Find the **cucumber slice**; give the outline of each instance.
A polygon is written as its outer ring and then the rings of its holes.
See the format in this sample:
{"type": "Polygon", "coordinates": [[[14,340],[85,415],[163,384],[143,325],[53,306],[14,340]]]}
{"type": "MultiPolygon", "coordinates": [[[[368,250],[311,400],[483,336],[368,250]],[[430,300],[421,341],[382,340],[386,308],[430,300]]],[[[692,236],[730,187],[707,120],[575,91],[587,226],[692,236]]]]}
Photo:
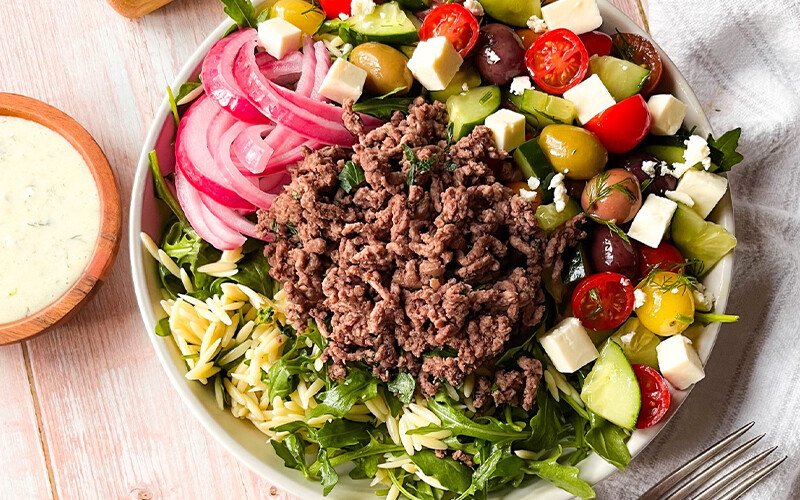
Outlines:
{"type": "Polygon", "coordinates": [[[421,10],[427,9],[430,5],[430,0],[397,0],[400,6],[411,11],[415,12],[421,10]]]}
{"type": "Polygon", "coordinates": [[[654,144],[643,146],[642,150],[655,156],[659,159],[667,162],[671,164],[674,163],[682,163],[684,160],[685,147],[668,145],[654,144]]]}
{"type": "Polygon", "coordinates": [[[402,10],[397,2],[394,1],[376,6],[374,12],[366,16],[352,16],[343,25],[339,34],[345,41],[356,45],[370,41],[392,44],[409,44],[418,41],[418,31],[414,24],[407,14],[402,10]]]}
{"type": "Polygon", "coordinates": [[[541,6],[541,0],[516,0],[512,1],[506,0],[479,0],[485,11],[485,13],[497,20],[509,25],[519,27],[526,27],[527,20],[532,16],[542,17],[541,6]]]}
{"type": "Polygon", "coordinates": [[[589,69],[590,74],[596,74],[607,88],[616,101],[620,101],[639,93],[643,87],[650,73],[650,70],[637,65],[631,62],[620,59],[610,56],[594,56],[590,58],[589,69]]]}
{"type": "Polygon", "coordinates": [[[463,65],[453,78],[448,86],[443,90],[430,92],[431,99],[443,102],[447,102],[448,98],[463,92],[465,83],[468,89],[476,87],[481,84],[481,79],[476,69],[470,65],[463,65]]]}
{"type": "Polygon", "coordinates": [[[561,212],[557,211],[554,203],[539,206],[536,210],[535,217],[540,228],[547,232],[551,232],[556,229],[581,212],[581,210],[575,200],[571,199],[567,203],[565,209],[561,212]]]}
{"type": "Polygon", "coordinates": [[[446,103],[450,121],[453,126],[453,138],[457,140],[469,134],[475,126],[483,124],[486,118],[499,108],[501,99],[501,93],[498,86],[485,86],[471,89],[462,94],[451,96],[446,103]]]}
{"type": "Polygon", "coordinates": [[[644,364],[652,367],[658,369],[657,353],[656,348],[660,343],[660,339],[653,333],[642,325],[638,318],[630,318],[610,337],[621,347],[627,359],[633,364],[644,364]]]}
{"type": "Polygon", "coordinates": [[[535,128],[542,128],[547,125],[555,123],[571,124],[577,118],[577,111],[574,105],[565,99],[547,94],[533,89],[526,89],[523,94],[518,95],[507,93],[506,97],[519,111],[525,115],[528,123],[535,128]]]}
{"type": "Polygon", "coordinates": [[[735,248],[737,242],[736,238],[720,225],[705,220],[692,209],[679,203],[671,224],[671,236],[674,243],[686,259],[699,259],[703,265],[702,270],[697,272],[702,276],[712,269],[719,260],[735,248]]]}
{"type": "Polygon", "coordinates": [[[547,157],[542,150],[537,139],[533,139],[524,143],[515,150],[513,154],[513,158],[526,179],[533,177],[538,178],[542,183],[548,176],[553,173],[553,169],[547,157]]]}
{"type": "Polygon", "coordinates": [[[619,345],[609,339],[602,346],[597,361],[585,380],[581,393],[581,398],[589,409],[610,422],[626,429],[632,430],[635,426],[641,407],[641,394],[637,380],[630,364],[619,345]]]}

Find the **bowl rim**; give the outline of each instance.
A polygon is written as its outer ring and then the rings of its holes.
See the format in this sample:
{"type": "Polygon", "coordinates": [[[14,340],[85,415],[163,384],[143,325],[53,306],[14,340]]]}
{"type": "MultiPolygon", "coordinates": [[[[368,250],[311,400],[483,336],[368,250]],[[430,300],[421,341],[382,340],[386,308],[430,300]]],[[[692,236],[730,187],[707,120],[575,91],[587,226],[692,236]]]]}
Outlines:
{"type": "MultiPolygon", "coordinates": [[[[146,279],[145,261],[146,253],[139,242],[139,236],[142,229],[142,210],[145,187],[150,175],[148,153],[156,147],[158,138],[167,121],[170,111],[168,98],[164,98],[156,113],[144,143],[132,189],[130,213],[129,239],[132,276],[137,300],[147,334],[172,385],[193,415],[214,438],[235,457],[258,475],[303,498],[324,498],[317,484],[307,480],[290,469],[273,467],[263,462],[229,433],[202,404],[200,399],[192,390],[190,384],[196,384],[184,378],[185,368],[176,363],[163,339],[153,334],[156,318],[146,279]]],[[[597,0],[604,22],[618,27],[622,30],[642,35],[655,45],[662,57],[667,75],[671,75],[672,84],[696,115],[695,125],[704,133],[712,133],[709,121],[698,100],[685,78],[663,50],[653,41],[652,37],[607,0],[597,0]]],[[[638,455],[656,436],[678,410],[694,386],[680,392],[671,388],[673,404],[665,418],[657,425],[645,430],[635,430],[628,443],[632,457],[638,455]]],[[[173,83],[173,88],[177,88],[191,77],[210,48],[231,26],[231,20],[225,20],[202,42],[181,69],[173,83]]],[[[724,312],[729,296],[734,256],[732,251],[718,263],[712,272],[718,281],[715,311],[724,312]]],[[[594,485],[618,470],[593,453],[580,464],[582,478],[594,485]]],[[[729,190],[715,211],[721,224],[734,235],[733,207],[729,190]]],[[[703,334],[704,342],[698,349],[705,366],[718,336],[720,324],[716,323],[706,327],[703,334]]],[[[543,493],[548,499],[562,499],[573,498],[570,494],[540,481],[535,488],[527,488],[524,499],[543,493]]],[[[337,496],[336,488],[328,498],[337,496]]]]}
{"type": "Polygon", "coordinates": [[[74,119],[57,108],[33,98],[13,93],[0,93],[0,116],[16,117],[39,123],[65,138],[80,154],[89,168],[98,191],[100,206],[100,227],[96,242],[88,263],[77,281],[56,300],[30,316],[8,323],[0,324],[0,345],[21,341],[41,334],[67,319],[90,299],[94,291],[111,267],[119,250],[122,220],[121,202],[115,176],[103,151],[87,130],[74,119]]]}

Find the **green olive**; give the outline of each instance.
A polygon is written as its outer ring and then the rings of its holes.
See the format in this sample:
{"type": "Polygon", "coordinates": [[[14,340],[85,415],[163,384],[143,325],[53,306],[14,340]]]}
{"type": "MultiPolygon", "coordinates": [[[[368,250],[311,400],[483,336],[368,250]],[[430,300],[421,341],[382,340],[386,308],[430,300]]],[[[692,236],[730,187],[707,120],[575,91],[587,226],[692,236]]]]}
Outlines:
{"type": "Polygon", "coordinates": [[[594,134],[580,127],[560,124],[555,124],[544,127],[538,139],[539,144],[556,172],[563,173],[568,179],[581,180],[589,180],[603,170],[608,160],[608,153],[594,134]]]}
{"type": "Polygon", "coordinates": [[[408,59],[404,54],[397,50],[381,43],[369,42],[355,47],[350,54],[349,61],[367,72],[367,77],[364,88],[369,92],[376,95],[384,95],[393,92],[397,95],[403,95],[409,91],[413,83],[413,76],[407,67],[408,59]]]}

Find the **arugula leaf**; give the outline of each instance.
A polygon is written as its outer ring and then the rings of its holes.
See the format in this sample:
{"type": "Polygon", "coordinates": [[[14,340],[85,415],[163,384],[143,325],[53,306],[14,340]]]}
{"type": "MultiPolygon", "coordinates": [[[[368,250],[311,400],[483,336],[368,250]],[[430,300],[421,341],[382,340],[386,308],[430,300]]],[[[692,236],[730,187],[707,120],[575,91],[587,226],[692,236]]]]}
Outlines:
{"type": "Polygon", "coordinates": [[[287,467],[301,471],[306,478],[310,478],[311,475],[305,461],[305,448],[303,440],[295,434],[290,434],[282,441],[270,440],[270,443],[278,456],[282,459],[287,467]]]}
{"type": "Polygon", "coordinates": [[[307,327],[303,334],[306,337],[311,340],[313,344],[320,348],[321,351],[327,346],[327,342],[321,333],[316,322],[314,320],[308,319],[307,327]]]}
{"type": "Polygon", "coordinates": [[[323,495],[326,496],[330,493],[334,486],[338,483],[339,477],[337,473],[331,465],[327,455],[327,451],[323,448],[321,448],[318,454],[317,463],[320,463],[320,468],[319,472],[321,477],[321,483],[323,487],[323,495]]]}
{"type": "Polygon", "coordinates": [[[370,435],[367,425],[357,422],[341,419],[337,419],[325,424],[316,434],[319,445],[323,448],[343,448],[348,446],[352,446],[365,444],[370,441],[370,435]]]}
{"type": "Polygon", "coordinates": [[[438,458],[434,452],[430,450],[423,450],[410,456],[413,463],[425,474],[436,478],[446,488],[451,491],[458,492],[462,492],[468,489],[471,483],[472,471],[464,465],[448,457],[442,458],[438,458]]]}
{"type": "MultiPolygon", "coordinates": [[[[383,444],[379,442],[373,437],[366,446],[334,456],[329,458],[330,464],[334,467],[353,461],[365,458],[365,457],[382,455],[386,453],[393,453],[405,450],[402,445],[388,444],[383,444]]],[[[318,472],[321,465],[314,463],[308,469],[310,474],[314,475],[318,472]]]]}
{"type": "Polygon", "coordinates": [[[732,167],[743,161],[744,157],[736,151],[741,134],[741,128],[736,128],[725,133],[720,138],[715,140],[713,136],[709,135],[707,141],[711,151],[710,155],[712,162],[717,168],[713,170],[720,172],[726,172],[731,171],[732,167]]]}
{"type": "Polygon", "coordinates": [[[246,255],[241,261],[237,263],[238,272],[230,278],[239,284],[244,285],[261,294],[268,297],[273,296],[273,292],[275,285],[269,274],[270,267],[266,258],[262,251],[258,250],[246,255]]]}
{"type": "Polygon", "coordinates": [[[310,438],[315,441],[317,429],[313,428],[303,421],[293,421],[281,425],[274,428],[273,430],[277,432],[281,432],[296,433],[300,430],[305,430],[310,438]]]}
{"type": "Polygon", "coordinates": [[[293,375],[300,373],[292,370],[290,365],[284,359],[280,359],[268,368],[267,374],[269,389],[269,396],[270,400],[277,396],[282,398],[292,393],[294,389],[294,384],[292,383],[293,375]]]}
{"type": "Polygon", "coordinates": [[[413,102],[413,98],[399,97],[386,97],[382,98],[373,98],[358,102],[353,105],[354,112],[364,113],[381,119],[388,120],[396,111],[407,112],[409,105],[413,102]]]}
{"type": "Polygon", "coordinates": [[[250,0],[221,0],[224,5],[224,11],[238,26],[244,28],[244,27],[257,28],[257,21],[254,7],[250,0]]]}
{"type": "Polygon", "coordinates": [[[530,432],[518,431],[511,426],[503,423],[492,417],[482,417],[487,423],[477,423],[469,418],[462,412],[454,407],[446,393],[440,391],[435,398],[428,401],[428,408],[442,420],[441,428],[450,430],[456,436],[461,435],[489,441],[495,443],[501,443],[530,438],[530,432]]]}
{"type": "Polygon", "coordinates": [[[397,376],[387,384],[387,388],[397,396],[399,400],[406,404],[409,404],[413,398],[416,386],[416,382],[413,376],[407,372],[399,372],[397,376]]]}
{"type": "Polygon", "coordinates": [[[408,186],[414,185],[417,173],[422,173],[429,172],[435,164],[437,160],[436,156],[432,156],[424,160],[420,159],[414,151],[414,150],[404,143],[403,147],[405,159],[409,162],[409,168],[406,177],[406,182],[408,186]]]}
{"type": "Polygon", "coordinates": [[[149,154],[150,167],[157,197],[162,200],[182,223],[188,226],[189,224],[184,212],[179,203],[176,199],[167,185],[165,180],[161,172],[156,150],[152,150],[149,154]]]}
{"type": "Polygon", "coordinates": [[[498,464],[506,451],[502,446],[493,445],[491,454],[487,457],[473,473],[470,487],[464,491],[462,495],[456,500],[462,500],[469,498],[477,492],[485,491],[489,480],[494,473],[498,464]]]}
{"type": "Polygon", "coordinates": [[[537,396],[537,413],[530,419],[531,437],[522,445],[527,449],[538,451],[551,449],[556,445],[563,430],[561,410],[547,390],[539,390],[537,396]]]}
{"type": "Polygon", "coordinates": [[[191,81],[182,84],[179,88],[178,92],[175,96],[176,103],[179,103],[202,85],[202,83],[198,81],[197,82],[191,81]]]}
{"type": "Polygon", "coordinates": [[[585,441],[591,448],[594,451],[605,460],[619,469],[623,470],[629,465],[631,458],[630,452],[625,442],[629,434],[620,427],[611,423],[590,412],[590,428],[585,437],[585,441]]]}
{"type": "Polygon", "coordinates": [[[376,397],[378,393],[378,381],[370,373],[355,367],[350,367],[345,380],[341,383],[335,384],[323,393],[321,403],[312,410],[309,417],[314,417],[329,414],[341,419],[350,410],[355,403],[376,397]]]}
{"type": "Polygon", "coordinates": [[[159,320],[156,325],[155,330],[156,335],[163,337],[167,337],[171,336],[171,329],[169,325],[169,317],[166,317],[159,320]]]}
{"type": "Polygon", "coordinates": [[[340,186],[346,193],[350,193],[361,184],[365,181],[364,171],[359,165],[352,161],[348,161],[338,176],[340,186]]]}
{"type": "Polygon", "coordinates": [[[559,464],[557,460],[562,455],[562,450],[559,446],[554,453],[549,458],[539,461],[529,462],[525,472],[533,474],[578,497],[586,499],[594,498],[596,495],[592,487],[585,481],[580,479],[578,475],[580,471],[577,467],[559,464]]]}
{"type": "Polygon", "coordinates": [[[180,126],[180,118],[177,106],[176,98],[170,86],[167,86],[166,89],[170,108],[176,127],[180,126]]]}
{"type": "Polygon", "coordinates": [[[361,479],[374,478],[377,472],[380,459],[379,455],[371,455],[354,460],[355,467],[347,474],[353,479],[361,479]]]}

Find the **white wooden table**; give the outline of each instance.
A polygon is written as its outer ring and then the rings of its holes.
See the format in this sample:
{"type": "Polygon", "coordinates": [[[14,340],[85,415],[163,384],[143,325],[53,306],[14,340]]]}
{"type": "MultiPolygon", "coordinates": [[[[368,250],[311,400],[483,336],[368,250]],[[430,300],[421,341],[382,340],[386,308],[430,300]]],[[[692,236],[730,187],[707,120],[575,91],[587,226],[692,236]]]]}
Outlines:
{"type": "MultiPolygon", "coordinates": [[[[204,431],[178,399],[156,359],[138,313],[130,282],[127,241],[123,241],[118,261],[94,301],[66,325],[24,344],[0,347],[0,499],[232,498],[292,498],[291,494],[259,478],[234,459],[204,431]]],[[[125,208],[129,205],[131,184],[143,137],[168,83],[197,45],[224,17],[219,0],[180,0],[136,22],[122,18],[101,0],[15,0],[4,3],[0,24],[0,91],[26,94],[59,107],[82,123],[95,136],[115,169],[125,208]]],[[[633,19],[647,27],[645,0],[612,0],[633,19]]]]}

